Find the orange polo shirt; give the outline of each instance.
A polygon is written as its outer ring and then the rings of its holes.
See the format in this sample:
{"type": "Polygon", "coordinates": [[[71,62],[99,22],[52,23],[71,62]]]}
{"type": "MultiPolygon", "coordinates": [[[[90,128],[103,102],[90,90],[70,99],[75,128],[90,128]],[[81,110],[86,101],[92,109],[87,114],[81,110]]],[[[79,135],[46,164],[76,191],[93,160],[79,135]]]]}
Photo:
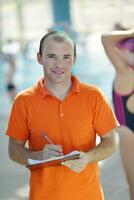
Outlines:
{"type": "MultiPolygon", "coordinates": [[[[64,154],[74,150],[82,151],[86,152],[95,147],[96,135],[102,136],[104,135],[119,125],[117,120],[102,92],[94,86],[81,83],[79,81],[76,77],[72,76],[72,86],[71,90],[65,99],[61,101],[54,96],[52,96],[43,84],[43,79],[39,81],[37,85],[20,93],[16,98],[12,108],[11,114],[8,127],[6,134],[14,139],[22,141],[28,140],[29,146],[30,149],[35,151],[42,150],[46,142],[42,137],[41,133],[45,132],[54,143],[62,145],[64,154]]],[[[77,173],[64,166],[60,165],[52,167],[31,170],[30,187],[30,199],[33,200],[86,200],[90,199],[93,200],[103,200],[103,193],[101,188],[98,165],[96,163],[90,164],[80,173],[77,173]]]]}

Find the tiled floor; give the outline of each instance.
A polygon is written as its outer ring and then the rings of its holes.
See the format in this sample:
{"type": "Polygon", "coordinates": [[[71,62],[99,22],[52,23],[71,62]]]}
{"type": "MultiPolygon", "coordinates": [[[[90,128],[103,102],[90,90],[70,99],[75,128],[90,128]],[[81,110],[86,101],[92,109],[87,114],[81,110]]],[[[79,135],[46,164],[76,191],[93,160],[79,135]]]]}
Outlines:
{"type": "Polygon", "coordinates": [[[106,200],[129,200],[128,184],[127,183],[125,176],[124,171],[121,160],[119,150],[119,146],[116,151],[110,158],[105,161],[103,166],[101,169],[101,177],[102,183],[104,190],[104,192],[106,200]]]}

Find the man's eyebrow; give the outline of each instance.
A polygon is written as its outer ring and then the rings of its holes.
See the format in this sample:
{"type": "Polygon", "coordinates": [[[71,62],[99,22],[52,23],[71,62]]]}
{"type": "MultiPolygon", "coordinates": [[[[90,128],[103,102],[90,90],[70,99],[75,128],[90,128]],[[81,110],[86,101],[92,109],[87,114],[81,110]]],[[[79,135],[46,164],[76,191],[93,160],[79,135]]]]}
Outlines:
{"type": "Polygon", "coordinates": [[[57,54],[49,53],[48,52],[47,56],[55,56],[57,54]]]}
{"type": "MultiPolygon", "coordinates": [[[[56,56],[56,54],[52,53],[48,53],[47,56],[56,56]]],[[[71,57],[73,56],[70,54],[65,54],[62,56],[71,57]]]]}
{"type": "Polygon", "coordinates": [[[70,54],[64,54],[64,56],[72,57],[72,55],[70,54]]]}

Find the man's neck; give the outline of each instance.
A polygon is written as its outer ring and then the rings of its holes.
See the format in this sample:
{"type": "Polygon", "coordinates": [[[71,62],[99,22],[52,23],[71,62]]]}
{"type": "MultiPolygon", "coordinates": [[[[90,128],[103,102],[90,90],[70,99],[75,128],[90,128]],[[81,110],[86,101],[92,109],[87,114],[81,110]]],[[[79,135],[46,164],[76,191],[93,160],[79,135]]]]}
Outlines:
{"type": "Polygon", "coordinates": [[[45,86],[52,94],[53,95],[57,97],[58,99],[63,100],[68,94],[70,90],[72,83],[71,78],[66,81],[67,82],[61,83],[54,83],[54,84],[49,81],[50,80],[45,79],[45,83],[44,81],[45,86]]]}

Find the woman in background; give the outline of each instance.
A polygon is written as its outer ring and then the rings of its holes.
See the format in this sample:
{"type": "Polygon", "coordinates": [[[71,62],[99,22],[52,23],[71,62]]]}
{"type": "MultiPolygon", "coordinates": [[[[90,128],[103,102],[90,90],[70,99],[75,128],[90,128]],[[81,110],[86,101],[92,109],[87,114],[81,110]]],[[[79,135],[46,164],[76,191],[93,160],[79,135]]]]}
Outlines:
{"type": "Polygon", "coordinates": [[[15,56],[12,54],[7,54],[9,55],[5,55],[7,56],[8,68],[6,75],[6,79],[7,89],[9,95],[12,101],[13,101],[17,93],[16,87],[13,81],[14,76],[16,69],[15,56]]]}
{"type": "Polygon", "coordinates": [[[113,85],[113,101],[116,115],[119,121],[121,126],[118,128],[118,132],[120,137],[120,149],[122,160],[124,167],[129,186],[131,200],[134,200],[134,29],[132,30],[112,31],[111,33],[105,34],[102,35],[102,42],[106,53],[108,57],[112,63],[116,71],[116,74],[115,79],[113,85]]]}

